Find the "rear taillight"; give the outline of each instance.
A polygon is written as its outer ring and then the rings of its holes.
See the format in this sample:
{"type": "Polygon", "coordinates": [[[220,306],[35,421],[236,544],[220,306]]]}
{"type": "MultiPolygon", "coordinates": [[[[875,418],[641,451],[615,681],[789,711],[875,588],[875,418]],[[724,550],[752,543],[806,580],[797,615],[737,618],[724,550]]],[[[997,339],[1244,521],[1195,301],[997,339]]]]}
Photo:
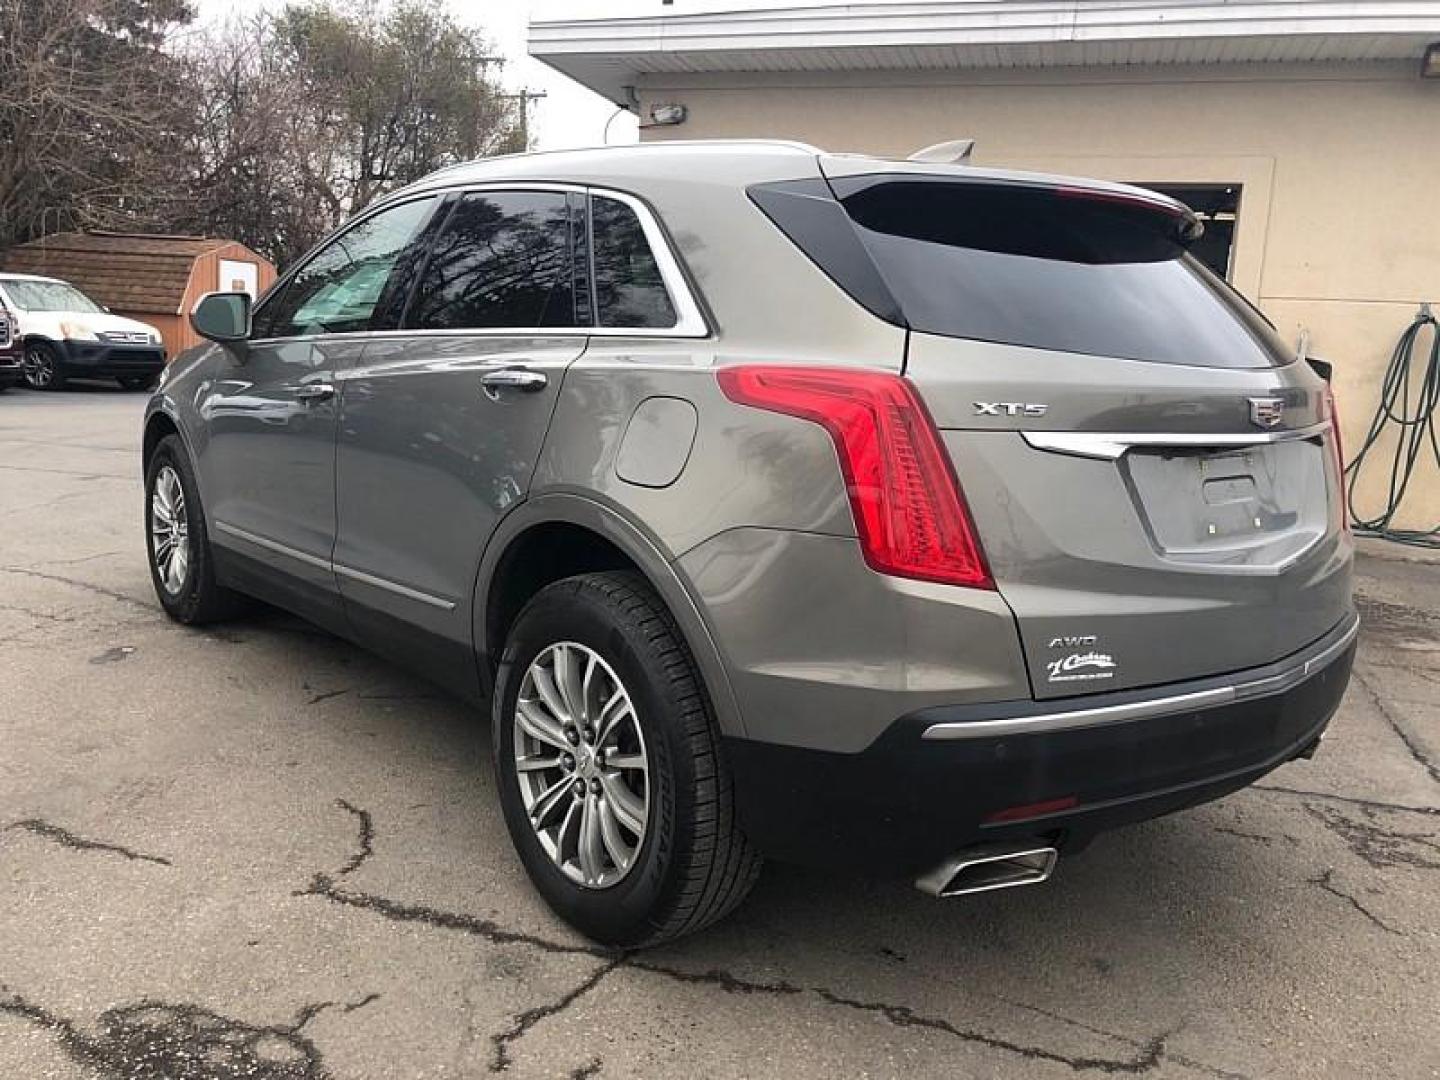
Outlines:
{"type": "Polygon", "coordinates": [[[741,365],[718,370],[720,389],[734,402],[815,422],[828,430],[836,447],[864,558],[870,567],[883,574],[978,588],[994,588],[955,474],[928,412],[908,381],[896,375],[869,371],[797,366],[741,365]]]}
{"type": "Polygon", "coordinates": [[[1340,526],[1346,531],[1350,531],[1350,518],[1340,425],[1333,387],[1327,383],[1325,390],[1326,409],[1329,416],[1337,476],[1340,526]]]}

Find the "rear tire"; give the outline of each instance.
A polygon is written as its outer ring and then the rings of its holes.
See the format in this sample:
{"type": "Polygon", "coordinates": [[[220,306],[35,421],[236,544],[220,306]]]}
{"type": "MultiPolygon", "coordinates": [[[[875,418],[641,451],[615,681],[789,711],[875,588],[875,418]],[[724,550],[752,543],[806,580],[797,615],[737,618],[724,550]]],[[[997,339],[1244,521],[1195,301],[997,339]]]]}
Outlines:
{"type": "Polygon", "coordinates": [[[736,823],[731,782],[709,705],[691,657],[666,609],[644,580],[634,573],[604,572],[568,578],[542,589],[517,616],[505,643],[493,697],[492,743],[501,803],[513,843],[535,887],[559,916],[594,941],[620,948],[648,946],[701,929],[726,915],[745,898],[758,876],[761,861],[736,823]],[[606,799],[617,814],[593,833],[603,875],[554,854],[563,847],[577,848],[584,833],[584,808],[592,796],[570,790],[583,774],[592,785],[597,818],[606,799]],[[526,697],[526,728],[517,729],[522,686],[542,696],[557,689],[577,721],[571,732],[540,697],[526,697]],[[624,804],[636,809],[643,800],[643,835],[627,850],[635,831],[617,834],[614,825],[624,804]],[[549,784],[563,793],[554,813],[538,815],[549,834],[544,840],[526,805],[538,808],[545,799],[535,793],[549,784]],[[617,686],[634,708],[607,726],[599,695],[614,701],[617,686]],[[590,737],[574,741],[532,737],[537,708],[548,734],[576,734],[597,717],[590,737]],[[580,692],[564,695],[555,648],[573,653],[571,686],[580,692]],[[517,740],[527,763],[545,757],[572,762],[543,771],[533,765],[522,774],[516,754],[517,740]],[[624,745],[606,742],[605,729],[618,730],[622,724],[634,724],[624,745]],[[610,758],[599,762],[600,779],[591,764],[594,750],[608,751],[610,758]],[[544,689],[535,681],[539,672],[556,672],[544,689]],[[621,775],[632,777],[623,793],[611,787],[621,775]],[[612,858],[617,847],[631,858],[612,858]],[[567,815],[574,797],[574,826],[567,815]]]}
{"type": "Polygon", "coordinates": [[[249,608],[249,599],[217,584],[203,510],[190,459],[180,438],[172,434],[162,439],[150,457],[145,479],[145,527],[148,561],[157,598],[168,615],[182,624],[198,625],[229,618],[249,608]]]}

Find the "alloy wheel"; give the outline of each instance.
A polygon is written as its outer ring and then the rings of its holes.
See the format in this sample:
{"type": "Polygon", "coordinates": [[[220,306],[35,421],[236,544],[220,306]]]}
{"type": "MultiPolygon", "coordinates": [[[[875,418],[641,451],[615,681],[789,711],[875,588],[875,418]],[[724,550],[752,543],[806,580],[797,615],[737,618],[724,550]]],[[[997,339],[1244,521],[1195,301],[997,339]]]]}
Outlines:
{"type": "Polygon", "coordinates": [[[55,373],[54,359],[45,347],[38,345],[30,345],[25,348],[22,360],[22,374],[27,384],[36,389],[48,389],[54,381],[55,373]]]}
{"type": "Polygon", "coordinates": [[[150,509],[150,532],[152,556],[157,573],[167,593],[172,596],[178,595],[184,586],[189,564],[188,518],[183,487],[178,474],[172,466],[166,464],[158,472],[152,490],[150,509]]]}
{"type": "Polygon", "coordinates": [[[644,738],[630,695],[610,665],[594,651],[576,642],[561,642],[545,648],[529,666],[519,691],[513,721],[514,765],[524,808],[541,846],[566,877],[585,888],[602,889],[618,884],[635,865],[646,835],[650,804],[649,762],[644,738]]]}

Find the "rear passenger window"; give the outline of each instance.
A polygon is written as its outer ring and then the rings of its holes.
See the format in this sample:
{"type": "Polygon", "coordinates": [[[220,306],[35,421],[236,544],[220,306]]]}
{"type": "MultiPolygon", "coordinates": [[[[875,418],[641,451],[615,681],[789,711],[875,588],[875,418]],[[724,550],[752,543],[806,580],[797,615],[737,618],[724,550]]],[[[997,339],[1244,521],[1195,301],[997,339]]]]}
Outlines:
{"type": "Polygon", "coordinates": [[[605,327],[645,328],[670,328],[677,322],[674,307],[666,290],[658,264],[635,212],[620,200],[595,195],[591,201],[594,278],[598,325],[605,327]]]}
{"type": "Polygon", "coordinates": [[[564,192],[477,192],[464,197],[456,206],[432,250],[412,306],[408,324],[417,329],[577,327],[569,209],[564,192]]]}

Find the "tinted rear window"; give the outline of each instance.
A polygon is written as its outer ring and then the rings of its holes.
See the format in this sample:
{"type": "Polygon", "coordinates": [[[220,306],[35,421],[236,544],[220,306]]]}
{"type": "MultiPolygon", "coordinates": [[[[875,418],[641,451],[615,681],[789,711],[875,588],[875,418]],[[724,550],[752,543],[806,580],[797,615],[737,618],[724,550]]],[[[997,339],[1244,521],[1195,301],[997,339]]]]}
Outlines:
{"type": "MultiPolygon", "coordinates": [[[[860,178],[836,186],[862,245],[906,325],[923,332],[1068,352],[1170,363],[1235,368],[1259,368],[1286,364],[1291,357],[1274,332],[1245,300],[1186,253],[1177,217],[1135,204],[1017,185],[860,178]]],[[[844,287],[846,276],[831,272],[844,287]]],[[[805,239],[791,236],[809,251],[805,239]]]]}
{"type": "Polygon", "coordinates": [[[630,207],[617,200],[597,195],[591,201],[594,279],[599,325],[605,327],[648,328],[666,328],[675,325],[676,314],[665,287],[659,267],[637,215],[630,207]]]}

